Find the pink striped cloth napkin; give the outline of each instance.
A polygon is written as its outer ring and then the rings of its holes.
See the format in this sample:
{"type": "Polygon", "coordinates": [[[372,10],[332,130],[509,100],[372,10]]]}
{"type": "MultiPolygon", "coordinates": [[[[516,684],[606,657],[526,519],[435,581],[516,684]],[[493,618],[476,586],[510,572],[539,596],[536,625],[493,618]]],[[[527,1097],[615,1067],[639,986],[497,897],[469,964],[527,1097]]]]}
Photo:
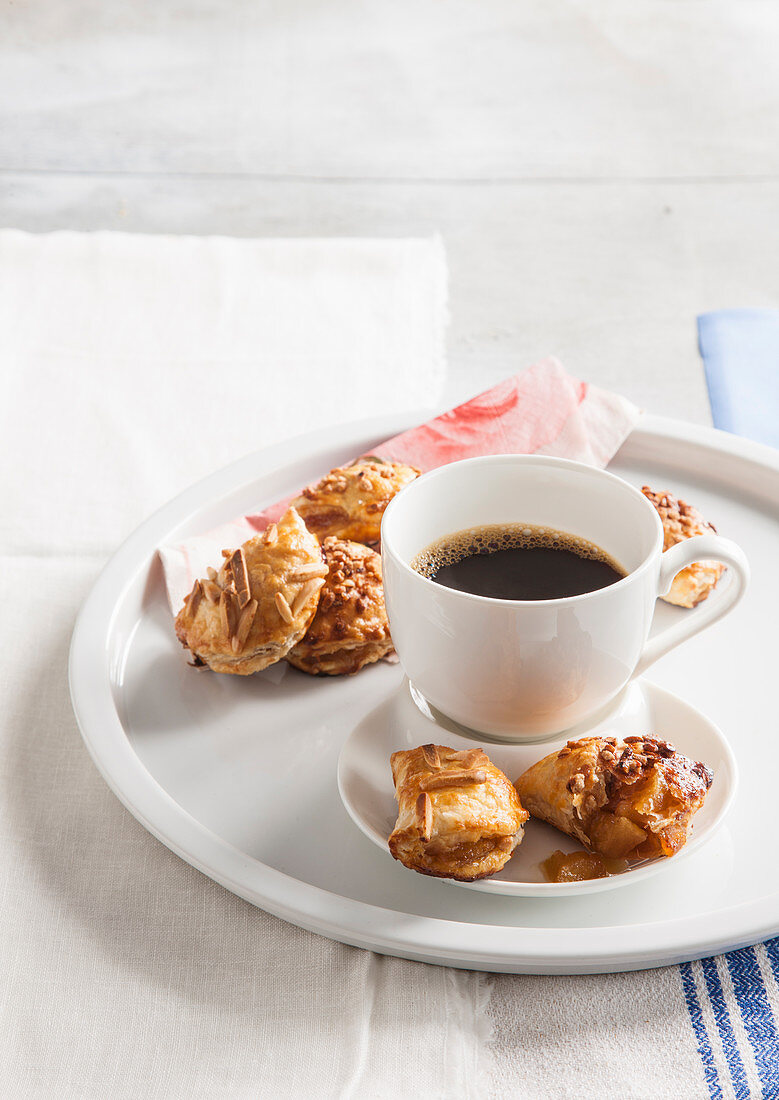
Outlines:
{"type": "MultiPolygon", "coordinates": [[[[381,458],[401,461],[427,471],[463,458],[504,453],[552,455],[603,467],[609,462],[637,421],[640,411],[626,399],[571,377],[555,358],[547,358],[427,423],[404,432],[375,447],[371,452],[381,458]]],[[[159,548],[170,605],[175,614],[197,578],[205,575],[208,565],[220,565],[222,548],[237,547],[282,515],[293,496],[180,544],[159,548]]]]}

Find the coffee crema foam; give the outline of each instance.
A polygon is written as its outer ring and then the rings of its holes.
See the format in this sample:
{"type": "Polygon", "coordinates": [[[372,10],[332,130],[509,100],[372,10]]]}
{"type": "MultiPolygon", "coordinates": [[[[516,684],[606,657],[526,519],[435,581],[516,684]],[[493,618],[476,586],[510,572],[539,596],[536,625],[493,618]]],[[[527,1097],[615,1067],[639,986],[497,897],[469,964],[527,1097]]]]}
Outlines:
{"type": "Polygon", "coordinates": [[[581,558],[605,563],[623,577],[627,573],[614,559],[601,548],[585,539],[553,528],[519,523],[487,525],[471,528],[442,537],[417,554],[411,561],[411,567],[426,578],[433,579],[438,571],[475,555],[488,555],[502,550],[525,549],[552,549],[568,551],[581,558]]]}

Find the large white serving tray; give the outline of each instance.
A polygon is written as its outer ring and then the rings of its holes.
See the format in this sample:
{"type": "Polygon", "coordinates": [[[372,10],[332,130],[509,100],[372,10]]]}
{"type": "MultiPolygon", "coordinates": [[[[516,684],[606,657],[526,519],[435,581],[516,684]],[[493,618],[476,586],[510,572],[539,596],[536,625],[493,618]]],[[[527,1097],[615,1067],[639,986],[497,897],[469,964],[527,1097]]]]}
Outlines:
{"type": "MultiPolygon", "coordinates": [[[[381,664],[348,678],[312,678],[280,665],[248,679],[193,670],[174,636],[155,548],[264,507],[409,425],[396,419],[339,427],[249,456],[192,487],[146,521],[119,549],[97,581],[78,618],[71,649],[70,676],[73,705],[88,749],[107,782],[135,817],[171,850],[235,893],[288,921],[338,940],[390,954],[482,970],[534,973],[584,973],[635,969],[709,955],[779,934],[779,863],[774,846],[776,790],[772,741],[777,735],[776,699],[779,598],[779,452],[712,430],[645,416],[608,468],[635,484],[670,490],[694,502],[719,530],[745,548],[753,570],[751,590],[731,615],[654,665],[652,679],[704,710],[729,738],[739,765],[741,788],[724,825],[707,846],[656,876],[612,892],[550,899],[494,897],[414,875],[385,857],[350,821],[337,793],[336,768],[341,745],[358,722],[399,686],[400,667],[381,664]]],[[[690,613],[662,605],[660,621],[690,613]]]]}

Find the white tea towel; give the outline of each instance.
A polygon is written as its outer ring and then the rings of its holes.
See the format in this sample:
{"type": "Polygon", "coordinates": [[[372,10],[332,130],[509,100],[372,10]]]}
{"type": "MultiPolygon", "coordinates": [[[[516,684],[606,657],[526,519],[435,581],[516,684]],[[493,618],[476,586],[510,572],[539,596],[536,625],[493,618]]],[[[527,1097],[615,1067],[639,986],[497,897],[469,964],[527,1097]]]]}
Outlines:
{"type": "Polygon", "coordinates": [[[372,955],[302,931],[238,899],[180,860],[143,829],[110,792],[86,753],[69,704],[66,659],[74,619],[108,552],[156,505],[199,475],[287,433],[384,408],[407,411],[438,401],[443,364],[444,256],[437,241],[232,241],[66,234],[35,237],[0,232],[0,334],[4,387],[0,437],[2,598],[6,644],[0,683],[0,1032],[0,1095],[14,1098],[77,1097],[92,1100],[319,1097],[476,1096],[484,1034],[482,976],[372,955]]]}

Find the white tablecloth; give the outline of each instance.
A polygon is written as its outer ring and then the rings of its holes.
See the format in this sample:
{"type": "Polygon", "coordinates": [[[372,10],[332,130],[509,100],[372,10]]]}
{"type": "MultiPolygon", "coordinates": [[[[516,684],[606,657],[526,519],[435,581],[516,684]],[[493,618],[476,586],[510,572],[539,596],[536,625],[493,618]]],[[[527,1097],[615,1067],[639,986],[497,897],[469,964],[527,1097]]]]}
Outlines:
{"type": "Polygon", "coordinates": [[[6,657],[0,677],[0,766],[2,770],[0,873],[3,1057],[0,1061],[0,1095],[17,1097],[578,1097],[703,1097],[708,1095],[677,969],[605,977],[567,978],[491,976],[382,957],[302,932],[241,901],[190,868],[144,831],[106,788],[81,743],[68,698],[66,660],[74,616],[107,556],[146,514],[194,479],[247,451],[323,423],[431,404],[440,398],[446,270],[437,242],[264,242],[62,234],[39,238],[0,234],[0,345],[5,383],[0,423],[2,499],[0,538],[6,657]]]}

